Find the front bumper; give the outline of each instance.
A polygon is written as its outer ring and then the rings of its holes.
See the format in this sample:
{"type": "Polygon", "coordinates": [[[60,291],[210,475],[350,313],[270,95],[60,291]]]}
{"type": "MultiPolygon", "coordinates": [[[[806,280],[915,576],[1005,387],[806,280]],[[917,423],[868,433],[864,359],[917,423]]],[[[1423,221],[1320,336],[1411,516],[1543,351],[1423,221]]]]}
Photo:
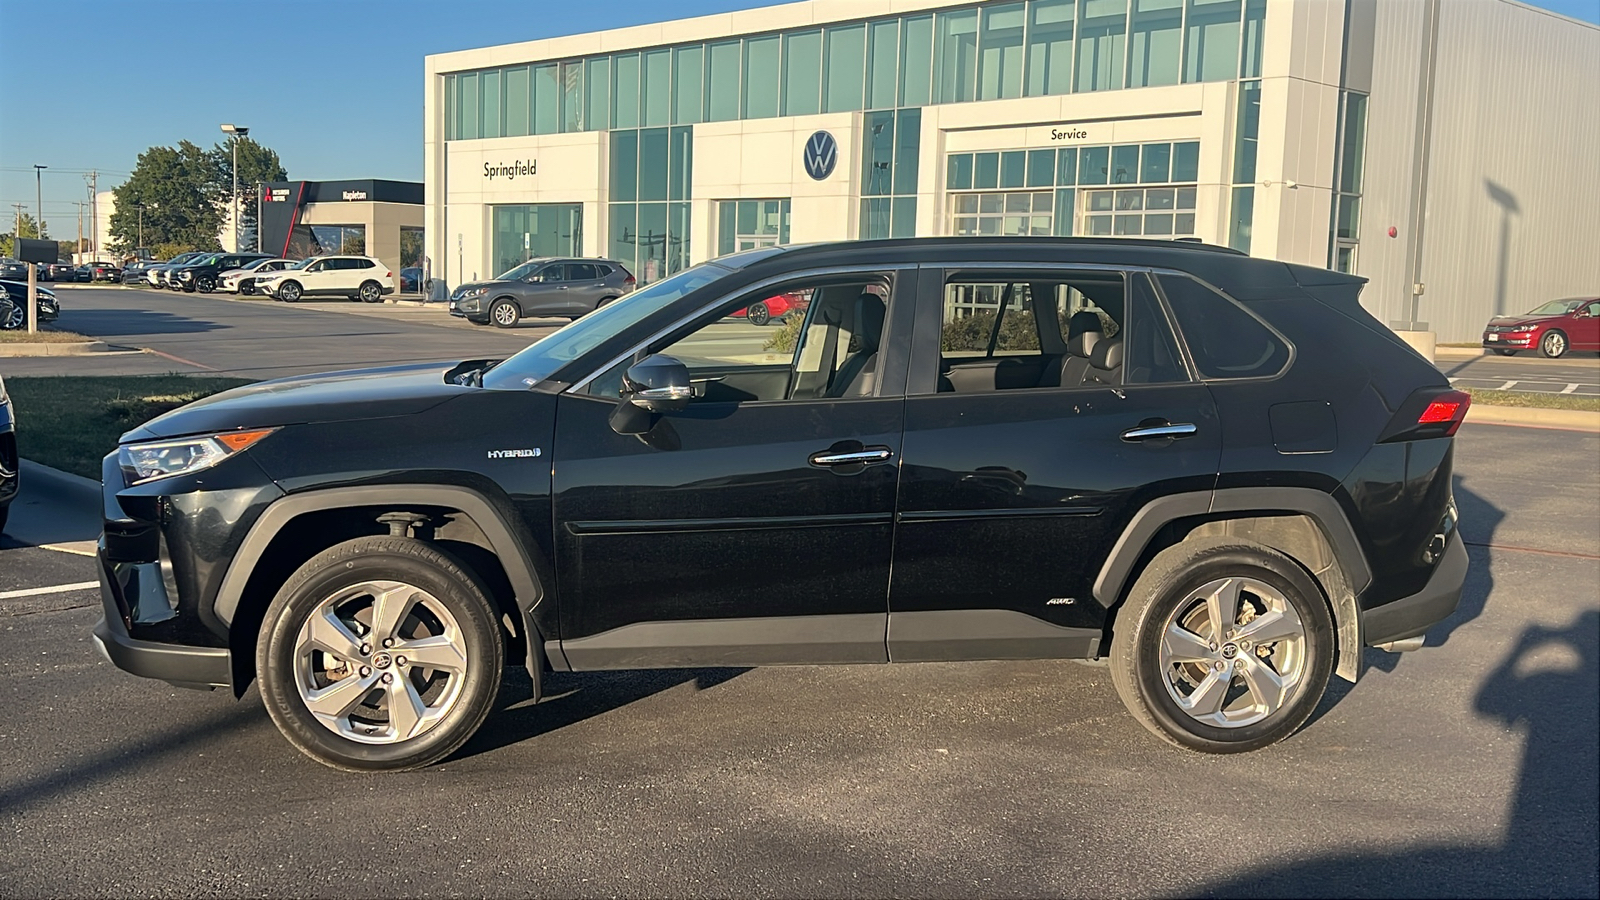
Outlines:
{"type": "Polygon", "coordinates": [[[1468,557],[1458,529],[1451,531],[1442,557],[1426,585],[1417,593],[1362,612],[1361,620],[1362,637],[1365,644],[1372,646],[1398,641],[1424,634],[1429,628],[1453,614],[1458,606],[1468,568],[1468,557]]]}
{"type": "MultiPolygon", "coordinates": [[[[225,648],[178,645],[138,640],[130,637],[127,624],[127,605],[122,599],[120,586],[110,576],[103,558],[98,566],[104,616],[93,628],[92,635],[102,656],[118,668],[137,676],[162,680],[187,686],[226,687],[231,685],[232,664],[230,651],[225,648]]],[[[161,578],[149,578],[154,589],[162,589],[161,578]]]]}
{"type": "Polygon", "coordinates": [[[1490,333],[1486,332],[1483,336],[1482,346],[1487,349],[1526,349],[1535,345],[1536,341],[1534,334],[1490,333]]]}

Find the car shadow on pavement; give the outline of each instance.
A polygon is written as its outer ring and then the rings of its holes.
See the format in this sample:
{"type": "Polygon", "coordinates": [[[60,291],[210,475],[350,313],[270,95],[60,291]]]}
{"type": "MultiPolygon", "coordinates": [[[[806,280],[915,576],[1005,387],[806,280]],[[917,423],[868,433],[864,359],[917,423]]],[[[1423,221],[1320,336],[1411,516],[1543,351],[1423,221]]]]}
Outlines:
{"type": "Polygon", "coordinates": [[[69,308],[63,310],[57,325],[63,329],[100,338],[162,334],[188,334],[209,332],[229,328],[226,324],[153,310],[101,309],[73,309],[69,308]]]}
{"type": "Polygon", "coordinates": [[[695,691],[709,690],[750,670],[746,668],[675,669],[589,672],[582,673],[546,672],[543,677],[543,698],[537,703],[526,702],[529,690],[526,671],[515,667],[502,682],[499,705],[476,734],[450,758],[458,760],[512,745],[567,727],[683,685],[692,684],[695,691]]]}
{"type": "Polygon", "coordinates": [[[1346,853],[1262,870],[1206,887],[1198,895],[1222,897],[1256,896],[1355,897],[1371,896],[1464,897],[1561,896],[1594,897],[1600,890],[1600,859],[1596,839],[1600,810],[1596,736],[1600,723],[1600,612],[1590,609],[1579,614],[1565,627],[1553,629],[1536,624],[1526,628],[1517,642],[1482,683],[1473,705],[1480,717],[1526,733],[1520,778],[1507,820],[1505,836],[1499,846],[1435,847],[1346,853]]]}

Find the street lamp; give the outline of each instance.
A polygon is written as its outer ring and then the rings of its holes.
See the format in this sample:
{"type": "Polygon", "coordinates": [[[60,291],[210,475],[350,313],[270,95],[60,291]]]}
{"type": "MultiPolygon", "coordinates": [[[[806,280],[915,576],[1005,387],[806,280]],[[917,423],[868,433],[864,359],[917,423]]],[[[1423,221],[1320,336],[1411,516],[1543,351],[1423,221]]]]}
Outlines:
{"type": "Polygon", "coordinates": [[[143,240],[142,221],[142,217],[145,205],[142,203],[137,204],[138,216],[139,252],[143,253],[145,245],[143,240]]]}
{"type": "MultiPolygon", "coordinates": [[[[42,239],[43,235],[42,212],[42,194],[41,179],[42,171],[49,166],[34,164],[33,167],[36,171],[36,231],[35,238],[42,239]]],[[[21,238],[20,229],[16,237],[21,238]]]]}
{"type": "Polygon", "coordinates": [[[249,129],[243,126],[239,126],[229,123],[225,123],[220,126],[221,131],[232,137],[232,199],[230,215],[230,221],[234,234],[234,253],[240,252],[240,239],[237,160],[238,140],[248,135],[249,129]]]}

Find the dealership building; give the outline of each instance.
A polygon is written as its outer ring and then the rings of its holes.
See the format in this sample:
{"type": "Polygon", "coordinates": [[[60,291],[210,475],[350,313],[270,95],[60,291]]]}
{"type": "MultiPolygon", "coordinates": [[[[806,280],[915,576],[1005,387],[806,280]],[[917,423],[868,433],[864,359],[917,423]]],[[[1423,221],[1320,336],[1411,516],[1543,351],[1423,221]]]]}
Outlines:
{"type": "Polygon", "coordinates": [[[781,243],[935,235],[1060,235],[1196,239],[1267,257],[1351,271],[1370,279],[1363,302],[1396,329],[1436,332],[1440,341],[1472,339],[1490,314],[1518,311],[1555,297],[1600,292],[1600,181],[1590,148],[1600,145],[1600,28],[1507,0],[811,0],[804,2],[431,56],[426,59],[424,228],[434,276],[453,284],[497,274],[534,255],[604,256],[620,260],[646,282],[737,249],[781,243]]]}

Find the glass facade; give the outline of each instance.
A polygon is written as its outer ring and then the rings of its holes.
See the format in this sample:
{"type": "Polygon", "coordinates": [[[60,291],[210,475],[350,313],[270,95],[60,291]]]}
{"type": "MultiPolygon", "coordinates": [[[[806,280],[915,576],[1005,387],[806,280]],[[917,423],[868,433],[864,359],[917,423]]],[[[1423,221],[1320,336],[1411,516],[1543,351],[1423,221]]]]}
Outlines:
{"type": "Polygon", "coordinates": [[[536,204],[532,205],[504,205],[491,207],[492,229],[492,271],[484,274],[488,277],[496,276],[530,259],[543,257],[580,255],[582,246],[582,204],[536,204]]]}
{"type": "Polygon", "coordinates": [[[1335,177],[1329,256],[1329,267],[1345,273],[1353,272],[1358,244],[1365,151],[1367,95],[1343,90],[1340,100],[1339,135],[1336,146],[1335,177]]]}
{"type": "Polygon", "coordinates": [[[920,156],[921,109],[869,112],[864,119],[861,178],[861,201],[858,237],[864,239],[914,236],[920,156]]]}
{"type": "Polygon", "coordinates": [[[446,140],[663,126],[829,112],[872,110],[1191,82],[1259,77],[1266,0],[1015,0],[1011,2],[958,6],[933,13],[861,21],[570,60],[445,75],[446,140]]]}
{"type": "Polygon", "coordinates": [[[1254,194],[1261,94],[1261,81],[1244,81],[1238,87],[1233,170],[1228,241],[1229,247],[1249,254],[1252,240],[1254,194]]]}
{"type": "Polygon", "coordinates": [[[1199,143],[1194,141],[949,154],[946,158],[946,189],[949,198],[948,233],[954,235],[999,235],[1186,236],[1194,234],[1198,173],[1199,143]]]}
{"type": "Polygon", "coordinates": [[[718,215],[717,239],[719,256],[740,251],[788,243],[789,237],[791,201],[787,198],[719,201],[717,205],[718,215]]]}
{"type": "Polygon", "coordinates": [[[692,169],[693,126],[674,126],[613,131],[610,135],[610,201],[607,213],[608,255],[628,268],[642,286],[689,267],[690,239],[690,173],[692,169]]]}

